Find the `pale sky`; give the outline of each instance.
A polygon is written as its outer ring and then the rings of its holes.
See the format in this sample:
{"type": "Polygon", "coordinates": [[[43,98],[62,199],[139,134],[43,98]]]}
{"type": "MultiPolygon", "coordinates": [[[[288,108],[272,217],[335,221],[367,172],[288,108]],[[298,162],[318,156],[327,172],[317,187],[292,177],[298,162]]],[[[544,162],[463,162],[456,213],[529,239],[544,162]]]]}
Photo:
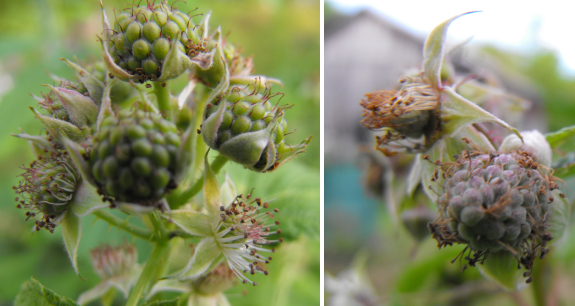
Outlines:
{"type": "Polygon", "coordinates": [[[453,43],[462,42],[473,36],[472,42],[487,42],[505,47],[527,52],[537,46],[542,46],[548,49],[555,50],[561,59],[562,69],[565,74],[575,77],[575,19],[574,14],[575,2],[569,1],[518,1],[500,0],[464,1],[446,0],[442,1],[386,0],[327,0],[343,13],[354,13],[365,8],[370,8],[379,14],[388,17],[397,23],[406,27],[415,33],[424,36],[439,23],[453,16],[464,12],[481,10],[482,12],[464,16],[453,22],[448,31],[448,39],[453,43]]]}

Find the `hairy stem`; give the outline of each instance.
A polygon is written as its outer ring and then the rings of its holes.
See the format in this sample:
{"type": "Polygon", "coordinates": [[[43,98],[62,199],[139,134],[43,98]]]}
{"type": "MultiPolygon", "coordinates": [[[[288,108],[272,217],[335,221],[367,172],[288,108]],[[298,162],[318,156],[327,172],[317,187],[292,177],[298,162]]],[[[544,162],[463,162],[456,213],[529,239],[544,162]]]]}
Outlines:
{"type": "Polygon", "coordinates": [[[171,113],[172,105],[170,97],[169,86],[169,82],[153,82],[153,92],[156,96],[159,110],[163,117],[167,119],[171,118],[171,113]]]}
{"type": "Polygon", "coordinates": [[[134,306],[138,305],[139,300],[142,295],[154,272],[158,265],[158,261],[162,258],[163,253],[166,251],[169,244],[165,241],[158,241],[155,245],[153,251],[146,264],[140,276],[127,301],[126,306],[134,306]]]}
{"type": "Polygon", "coordinates": [[[105,221],[111,225],[115,226],[125,231],[134,235],[135,236],[148,241],[154,240],[153,236],[153,232],[151,230],[139,227],[129,222],[128,219],[123,219],[118,217],[107,211],[103,210],[98,210],[92,213],[97,217],[105,221]]]}
{"type": "MultiPolygon", "coordinates": [[[[202,189],[203,185],[203,178],[199,178],[196,182],[192,187],[184,191],[178,195],[173,203],[172,209],[175,209],[182,205],[186,203],[202,189]]],[[[214,173],[214,174],[218,174],[222,167],[226,164],[229,159],[226,156],[218,155],[211,165],[210,165],[214,173]]]]}

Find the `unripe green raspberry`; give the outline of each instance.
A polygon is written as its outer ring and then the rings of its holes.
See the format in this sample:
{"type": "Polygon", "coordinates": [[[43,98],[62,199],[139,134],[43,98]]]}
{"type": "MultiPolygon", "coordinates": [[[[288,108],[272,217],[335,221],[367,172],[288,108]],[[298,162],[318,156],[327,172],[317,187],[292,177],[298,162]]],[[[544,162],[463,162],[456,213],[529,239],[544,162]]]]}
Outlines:
{"type": "Polygon", "coordinates": [[[205,121],[211,116],[219,116],[218,110],[223,113],[221,121],[218,126],[215,139],[211,139],[209,134],[204,133],[204,138],[209,146],[232,160],[242,164],[250,169],[261,172],[272,169],[277,158],[277,152],[285,147],[284,135],[287,129],[287,123],[283,116],[283,109],[277,106],[273,106],[268,91],[262,94],[246,88],[235,87],[227,93],[217,98],[214,102],[207,105],[204,114],[205,121]],[[229,146],[241,142],[242,150],[229,146]],[[268,148],[275,152],[273,156],[268,156],[268,148]],[[219,108],[225,106],[225,110],[219,108]]]}
{"type": "Polygon", "coordinates": [[[471,265],[480,260],[488,253],[503,250],[510,250],[523,255],[522,263],[527,269],[531,269],[533,259],[538,256],[547,252],[546,245],[552,238],[548,231],[549,223],[547,216],[553,201],[551,191],[558,188],[550,169],[535,162],[530,155],[522,151],[515,151],[508,153],[494,153],[488,154],[464,151],[455,162],[438,163],[444,172],[443,192],[439,198],[440,217],[429,225],[440,246],[456,243],[468,243],[474,254],[469,260],[471,265]]]}
{"type": "MultiPolygon", "coordinates": [[[[181,12],[164,2],[157,4],[147,0],[146,5],[135,7],[118,15],[113,27],[109,45],[109,53],[114,63],[132,75],[137,76],[137,81],[143,82],[160,78],[162,74],[164,61],[170,50],[172,41],[177,39],[176,48],[185,55],[191,58],[198,54],[207,52],[205,42],[193,30],[194,25],[189,16],[181,12]]],[[[172,78],[176,77],[180,74],[169,77],[172,78]]]]}
{"type": "Polygon", "coordinates": [[[94,144],[90,152],[88,163],[100,193],[112,197],[121,202],[137,203],[147,206],[153,205],[170,190],[176,187],[175,178],[177,155],[181,140],[175,125],[158,114],[146,112],[141,110],[121,110],[117,116],[110,116],[103,121],[99,131],[93,135],[94,144]]]}
{"type": "Polygon", "coordinates": [[[21,175],[23,179],[20,182],[18,186],[13,186],[14,190],[23,198],[15,198],[19,203],[17,208],[23,208],[29,210],[26,212],[27,220],[30,218],[36,219],[36,231],[43,227],[53,233],[55,227],[60,221],[61,217],[68,208],[73,196],[74,191],[81,181],[81,176],[66,152],[54,149],[53,151],[41,156],[35,161],[30,164],[30,168],[23,168],[27,171],[21,175]],[[37,214],[43,214],[38,218],[37,214]]]}

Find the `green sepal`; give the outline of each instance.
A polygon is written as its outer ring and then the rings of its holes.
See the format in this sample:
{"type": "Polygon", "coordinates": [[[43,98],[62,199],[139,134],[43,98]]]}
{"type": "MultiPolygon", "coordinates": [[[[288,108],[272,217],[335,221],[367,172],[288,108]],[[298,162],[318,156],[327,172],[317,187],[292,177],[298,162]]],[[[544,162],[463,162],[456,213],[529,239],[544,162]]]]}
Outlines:
{"type": "Polygon", "coordinates": [[[296,145],[285,145],[283,149],[278,150],[279,158],[275,162],[275,166],[271,169],[266,169],[266,172],[270,172],[275,170],[298,155],[305,152],[305,150],[311,141],[313,136],[311,136],[296,145]]]}
{"type": "Polygon", "coordinates": [[[221,28],[219,26],[210,39],[208,39],[209,47],[213,48],[212,51],[212,65],[206,68],[202,68],[201,66],[195,67],[192,69],[195,76],[210,86],[214,86],[217,82],[223,78],[226,72],[227,68],[227,64],[224,58],[223,45],[221,32],[221,28]]]}
{"type": "Polygon", "coordinates": [[[550,225],[548,229],[553,237],[552,244],[559,242],[561,238],[565,235],[568,227],[571,214],[571,207],[568,201],[568,199],[561,196],[561,192],[558,190],[551,191],[554,201],[550,205],[549,211],[547,217],[550,225]]]}
{"type": "Polygon", "coordinates": [[[89,214],[98,209],[104,208],[110,205],[102,201],[101,197],[94,186],[83,180],[76,188],[73,194],[72,199],[70,203],[70,207],[72,211],[76,216],[81,217],[85,216],[89,214]]]}
{"type": "Polygon", "coordinates": [[[169,213],[155,213],[172,222],[187,233],[194,236],[199,236],[204,237],[213,235],[213,231],[211,225],[212,217],[209,216],[203,213],[190,210],[174,210],[169,213]]]}
{"type": "Polygon", "coordinates": [[[65,246],[73,267],[77,275],[79,275],[80,277],[77,263],[77,256],[78,248],[81,237],[81,232],[80,219],[72,212],[69,209],[65,214],[65,215],[62,221],[62,230],[65,246]]]}
{"type": "Polygon", "coordinates": [[[407,183],[406,192],[409,197],[413,197],[415,191],[421,182],[422,173],[423,169],[423,163],[427,161],[423,161],[421,153],[415,155],[411,169],[407,179],[407,183]]]}
{"type": "Polygon", "coordinates": [[[79,304],[68,298],[62,297],[55,293],[51,290],[45,287],[32,277],[31,279],[23,283],[19,292],[14,301],[14,306],[80,306],[79,304]]]}
{"type": "Polygon", "coordinates": [[[178,49],[177,44],[180,40],[181,34],[178,34],[175,39],[172,40],[170,48],[167,55],[162,64],[162,69],[160,77],[157,79],[151,81],[159,82],[163,82],[169,79],[175,78],[179,76],[187,69],[192,65],[192,60],[185,54],[178,49]]]}
{"type": "Polygon", "coordinates": [[[96,129],[98,132],[100,128],[102,123],[106,117],[114,115],[113,111],[111,107],[111,99],[110,95],[111,89],[116,81],[116,79],[112,79],[114,80],[109,81],[104,91],[104,95],[102,99],[102,104],[101,102],[99,113],[96,122],[96,129]]]}
{"type": "Polygon", "coordinates": [[[115,289],[110,282],[104,281],[99,284],[95,287],[87,291],[82,293],[78,298],[78,303],[81,305],[85,305],[93,301],[103,297],[107,295],[110,291],[114,291],[115,294],[115,289]]]}
{"type": "Polygon", "coordinates": [[[38,157],[45,154],[44,150],[53,151],[54,147],[52,143],[48,140],[48,136],[41,135],[35,136],[30,135],[22,131],[22,133],[18,134],[10,134],[13,136],[23,139],[28,140],[29,143],[36,157],[38,157]]]}
{"type": "Polygon", "coordinates": [[[143,304],[142,306],[178,306],[178,305],[180,298],[181,297],[177,297],[177,298],[171,300],[159,301],[155,301],[148,303],[143,304]]]}
{"type": "Polygon", "coordinates": [[[234,183],[231,179],[229,175],[229,174],[226,173],[224,182],[220,188],[220,198],[221,204],[225,207],[226,207],[232,203],[236,198],[238,194],[234,183]]]}
{"type": "Polygon", "coordinates": [[[81,147],[79,148],[80,145],[71,140],[66,137],[62,137],[62,141],[67,151],[74,164],[79,170],[82,176],[83,180],[88,182],[94,186],[96,186],[96,183],[91,171],[91,170],[80,151],[81,147]]]}
{"type": "Polygon", "coordinates": [[[423,69],[427,77],[435,88],[442,88],[441,79],[441,69],[444,52],[444,47],[447,31],[450,24],[456,19],[460,17],[477,11],[460,14],[449,19],[440,24],[431,31],[425,42],[423,53],[424,60],[423,61],[423,69]]]}
{"type": "Polygon", "coordinates": [[[217,243],[213,237],[206,237],[200,241],[196,247],[195,251],[193,256],[181,273],[171,276],[163,278],[166,279],[174,279],[187,280],[195,278],[206,272],[211,265],[214,260],[222,253],[217,243]]]}
{"type": "Polygon", "coordinates": [[[188,173],[189,168],[194,158],[194,143],[195,137],[193,137],[195,132],[194,127],[195,126],[189,125],[185,131],[181,138],[182,140],[177,152],[176,159],[176,170],[174,176],[175,182],[178,183],[182,181],[188,173]]]}
{"type": "Polygon", "coordinates": [[[89,133],[89,129],[85,128],[82,129],[70,123],[50,117],[41,114],[32,107],[30,108],[36,116],[46,128],[47,130],[56,140],[61,141],[62,137],[61,136],[60,131],[64,131],[67,136],[68,137],[75,141],[81,140],[83,138],[89,133]]]}
{"type": "Polygon", "coordinates": [[[88,127],[94,123],[98,115],[98,106],[88,97],[74,90],[67,89],[62,87],[56,87],[49,85],[43,85],[50,88],[62,103],[69,115],[72,123],[79,127],[88,127]]]}
{"type": "Polygon", "coordinates": [[[553,149],[558,147],[562,145],[571,137],[575,135],[575,126],[569,126],[571,127],[566,127],[554,132],[551,132],[544,135],[549,144],[553,149]]]}
{"type": "MultiPolygon", "coordinates": [[[[273,141],[270,140],[271,136],[271,128],[273,123],[269,123],[268,128],[262,130],[240,134],[228,140],[218,148],[218,152],[231,160],[251,169],[260,159],[266,148],[270,145],[274,148],[273,141]]],[[[272,161],[268,160],[268,167],[271,161],[272,166],[275,158],[273,155],[272,161]]],[[[268,168],[260,169],[260,172],[268,168]]]]}
{"type": "Polygon", "coordinates": [[[279,85],[283,87],[284,86],[280,79],[272,78],[262,75],[239,75],[235,76],[230,76],[230,85],[241,85],[250,86],[248,85],[254,86],[256,90],[263,91],[268,84],[275,84],[279,85]]]}
{"type": "Polygon", "coordinates": [[[204,175],[203,193],[204,199],[204,205],[210,216],[219,216],[220,208],[222,204],[220,198],[219,188],[217,180],[209,164],[207,156],[209,156],[207,152],[204,159],[204,168],[205,166],[204,175]]]}
{"type": "Polygon", "coordinates": [[[130,80],[129,83],[135,90],[138,94],[139,98],[139,102],[144,106],[146,111],[160,114],[159,110],[156,107],[150,100],[144,91],[137,84],[132,81],[134,80],[130,80]]]}
{"type": "Polygon", "coordinates": [[[457,93],[450,87],[445,87],[441,92],[441,98],[440,116],[442,132],[452,136],[464,127],[479,122],[491,122],[496,123],[502,126],[518,136],[522,141],[523,139],[519,132],[514,128],[510,126],[505,122],[478,106],[474,103],[469,101],[457,93]]]}
{"type": "Polygon", "coordinates": [[[155,211],[157,207],[155,206],[144,206],[140,204],[136,203],[132,203],[122,202],[116,201],[118,202],[115,202],[117,208],[123,212],[129,215],[135,215],[139,216],[155,211]]]}
{"type": "Polygon", "coordinates": [[[104,88],[105,87],[104,83],[99,80],[94,76],[75,63],[70,61],[66,58],[62,58],[75,72],[78,77],[84,86],[88,91],[92,99],[97,106],[101,104],[104,88]]]}
{"type": "MultiPolygon", "coordinates": [[[[108,48],[104,39],[98,36],[102,47],[103,53],[102,57],[105,65],[108,71],[115,77],[123,81],[127,81],[138,78],[138,75],[131,75],[126,71],[124,70],[114,62],[114,60],[109,53],[108,48]]],[[[104,28],[104,32],[110,31],[112,30],[108,28],[104,28]]]]}
{"type": "Polygon", "coordinates": [[[522,276],[524,270],[518,268],[518,260],[513,254],[506,250],[495,252],[490,252],[485,260],[483,264],[477,264],[476,266],[484,277],[497,283],[499,286],[508,291],[519,291],[528,285],[525,282],[526,278],[522,276]]]}
{"type": "MultiPolygon", "coordinates": [[[[225,103],[220,103],[216,112],[211,115],[203,121],[202,128],[202,136],[206,144],[211,148],[215,148],[217,137],[217,133],[223,119],[224,114],[225,110],[225,103]]],[[[206,101],[210,102],[214,100],[218,95],[226,91],[229,85],[229,72],[227,66],[225,66],[226,72],[223,76],[221,82],[211,91],[209,96],[206,101]]]]}

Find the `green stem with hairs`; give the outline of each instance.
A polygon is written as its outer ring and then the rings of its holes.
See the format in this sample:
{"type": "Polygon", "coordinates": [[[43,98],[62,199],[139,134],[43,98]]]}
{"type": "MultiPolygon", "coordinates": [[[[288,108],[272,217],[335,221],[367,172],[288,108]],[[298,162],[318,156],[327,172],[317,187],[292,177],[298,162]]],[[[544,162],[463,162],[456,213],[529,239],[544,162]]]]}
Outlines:
{"type": "Polygon", "coordinates": [[[150,281],[157,267],[158,267],[158,263],[163,257],[164,252],[168,249],[169,243],[163,240],[158,240],[155,245],[153,251],[146,264],[140,276],[127,301],[126,306],[137,306],[140,299],[147,285],[150,281]]]}
{"type": "Polygon", "coordinates": [[[139,227],[131,223],[126,219],[120,218],[107,211],[103,210],[99,210],[92,212],[96,217],[105,221],[111,225],[115,226],[135,236],[148,241],[151,241],[155,239],[153,235],[154,234],[151,230],[139,227]]]}
{"type": "Polygon", "coordinates": [[[159,110],[163,117],[170,120],[171,114],[172,106],[169,89],[169,82],[153,82],[153,92],[156,96],[159,110]]]}
{"type": "MultiPolygon", "coordinates": [[[[196,181],[196,182],[192,187],[182,192],[176,196],[172,204],[172,209],[175,209],[185,204],[202,189],[204,181],[202,177],[196,181]]],[[[226,164],[229,159],[222,155],[218,155],[215,159],[210,166],[215,174],[218,174],[222,167],[226,164]]]]}

